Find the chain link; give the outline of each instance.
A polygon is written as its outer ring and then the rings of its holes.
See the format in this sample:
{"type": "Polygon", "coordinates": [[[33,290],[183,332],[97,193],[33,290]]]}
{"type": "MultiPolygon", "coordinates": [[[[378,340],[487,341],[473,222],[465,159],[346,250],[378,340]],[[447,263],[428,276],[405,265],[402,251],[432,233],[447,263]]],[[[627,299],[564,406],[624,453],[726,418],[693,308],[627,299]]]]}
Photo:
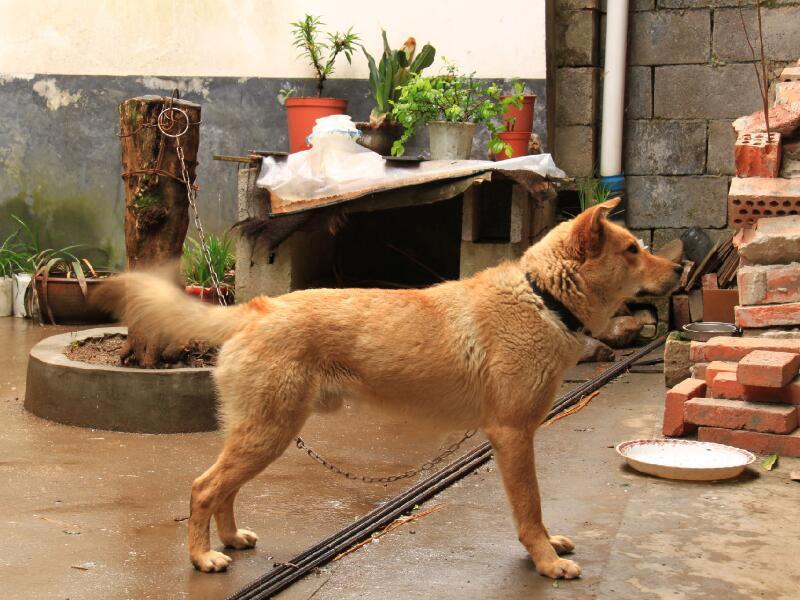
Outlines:
{"type": "Polygon", "coordinates": [[[466,432],[459,440],[448,447],[439,455],[417,467],[398,474],[380,477],[373,477],[355,474],[346,471],[327,460],[307,445],[301,437],[297,437],[295,442],[298,449],[303,450],[315,461],[332,472],[351,480],[366,483],[389,483],[413,477],[421,473],[432,469],[458,450],[465,441],[474,436],[477,430],[472,429],[466,432]]]}
{"type": "Polygon", "coordinates": [[[172,98],[170,98],[158,119],[158,127],[161,132],[175,140],[175,149],[180,163],[182,180],[186,187],[188,201],[191,208],[194,222],[198,235],[203,256],[209,270],[213,288],[217,295],[218,301],[222,306],[226,306],[227,302],[222,290],[221,284],[214,268],[210,252],[207,244],[205,232],[200,219],[196,201],[196,191],[191,182],[185,160],[184,150],[181,145],[181,137],[188,131],[189,123],[188,115],[182,110],[172,106],[172,98]],[[174,113],[185,116],[186,123],[183,129],[176,134],[171,132],[172,128],[177,124],[174,113]]]}

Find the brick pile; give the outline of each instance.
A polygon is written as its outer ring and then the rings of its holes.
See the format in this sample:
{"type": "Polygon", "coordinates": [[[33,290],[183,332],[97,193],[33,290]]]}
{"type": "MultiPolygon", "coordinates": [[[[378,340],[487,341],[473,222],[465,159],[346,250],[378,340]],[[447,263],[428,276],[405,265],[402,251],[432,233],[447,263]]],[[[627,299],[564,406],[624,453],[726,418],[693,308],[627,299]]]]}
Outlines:
{"type": "Polygon", "coordinates": [[[741,230],[734,239],[734,243],[738,248],[740,263],[737,275],[739,295],[739,304],[735,309],[735,319],[738,326],[744,329],[757,329],[800,325],[800,216],[794,215],[759,220],[754,228],[741,230]]]}
{"type": "Polygon", "coordinates": [[[674,437],[697,433],[698,440],[727,444],[761,453],[800,457],[800,374],[800,339],[716,337],[705,343],[691,342],[692,376],[682,381],[667,392],[662,431],[665,436],[674,437]]]}
{"type": "Polygon", "coordinates": [[[775,85],[775,103],[769,110],[770,134],[766,132],[765,116],[763,110],[738,119],[732,124],[737,135],[734,151],[736,178],[732,179],[728,200],[728,213],[729,225],[734,228],[750,227],[760,219],[767,217],[800,214],[800,67],[792,66],[784,69],[775,85]]]}

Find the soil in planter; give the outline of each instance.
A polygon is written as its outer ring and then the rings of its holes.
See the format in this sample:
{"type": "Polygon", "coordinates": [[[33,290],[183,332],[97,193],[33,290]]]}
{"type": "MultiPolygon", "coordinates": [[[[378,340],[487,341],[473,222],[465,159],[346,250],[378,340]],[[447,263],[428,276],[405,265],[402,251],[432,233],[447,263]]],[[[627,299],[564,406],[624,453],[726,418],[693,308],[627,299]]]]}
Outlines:
{"type": "MultiPolygon", "coordinates": [[[[120,355],[126,340],[126,336],[121,334],[108,334],[101,337],[95,337],[75,341],[65,348],[64,354],[72,360],[101,365],[138,368],[140,366],[132,355],[123,362],[120,355]]],[[[167,361],[163,359],[156,364],[154,368],[161,369],[212,367],[216,365],[218,348],[201,343],[195,342],[184,347],[174,360],[167,361]]]]}

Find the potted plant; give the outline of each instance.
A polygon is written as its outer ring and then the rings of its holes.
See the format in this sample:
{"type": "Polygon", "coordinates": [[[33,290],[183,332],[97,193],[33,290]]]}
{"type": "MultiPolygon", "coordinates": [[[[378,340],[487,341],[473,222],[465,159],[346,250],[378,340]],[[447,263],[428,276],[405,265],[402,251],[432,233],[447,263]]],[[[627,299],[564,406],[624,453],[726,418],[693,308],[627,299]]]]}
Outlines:
{"type": "Polygon", "coordinates": [[[521,98],[521,104],[511,103],[502,116],[504,130],[498,134],[499,139],[512,148],[512,154],[508,154],[504,151],[493,155],[494,160],[500,161],[516,156],[522,156],[527,155],[533,127],[533,111],[536,95],[530,94],[524,94],[524,86],[520,83],[515,83],[513,95],[501,96],[501,100],[508,98],[521,98]]]}
{"type": "Polygon", "coordinates": [[[113,321],[112,315],[98,306],[94,299],[99,285],[113,272],[95,270],[89,261],[85,258],[78,260],[70,251],[78,246],[73,246],[58,250],[46,250],[31,259],[37,267],[33,277],[33,303],[38,305],[38,311],[34,309],[30,312],[38,312],[41,323],[54,324],[75,324],[108,323],[113,321]]]}
{"type": "Polygon", "coordinates": [[[423,77],[418,74],[411,74],[408,83],[401,88],[398,100],[393,105],[392,115],[404,128],[403,136],[392,145],[392,155],[402,155],[405,150],[405,144],[420,125],[428,123],[431,159],[466,159],[470,157],[473,137],[478,124],[484,124],[490,132],[489,149],[492,154],[504,152],[509,156],[513,154],[511,146],[501,140],[498,134],[502,131],[502,125],[496,121],[505,113],[512,104],[519,107],[522,101],[521,95],[507,96],[501,100],[501,88],[493,83],[485,85],[475,80],[474,74],[462,75],[453,63],[446,63],[446,74],[430,77],[423,77]]]}
{"type": "MultiPolygon", "coordinates": [[[[217,304],[219,300],[219,296],[213,286],[213,279],[199,242],[192,238],[187,238],[184,244],[182,263],[182,271],[187,284],[185,289],[187,293],[198,296],[201,301],[217,304]]],[[[221,284],[221,289],[227,303],[231,304],[233,299],[235,257],[232,250],[232,241],[226,237],[219,237],[209,233],[206,239],[212,266],[218,282],[221,284]]]]}
{"type": "Polygon", "coordinates": [[[400,127],[396,120],[392,118],[392,106],[398,100],[401,87],[407,84],[412,74],[418,74],[433,63],[436,49],[427,43],[416,57],[416,40],[410,36],[401,49],[391,50],[386,37],[386,32],[382,30],[383,52],[378,64],[363,46],[362,49],[368,62],[370,76],[369,81],[375,105],[370,114],[368,122],[357,122],[356,126],[362,134],[358,141],[362,145],[382,155],[386,155],[390,152],[392,144],[400,136],[400,127]]]}
{"type": "Polygon", "coordinates": [[[92,297],[96,293],[98,284],[113,273],[109,271],[96,271],[87,258],[79,259],[74,253],[81,245],[72,245],[59,249],[43,248],[39,228],[29,226],[15,215],[14,218],[21,227],[16,234],[19,240],[18,251],[21,258],[19,271],[15,274],[16,284],[15,296],[17,313],[23,312],[20,316],[31,316],[38,314],[40,322],[52,324],[63,323],[74,324],[111,322],[111,315],[93,304],[92,297]]]}
{"type": "Polygon", "coordinates": [[[327,41],[321,41],[319,29],[323,24],[318,16],[306,15],[304,19],[291,24],[294,38],[293,45],[301,50],[301,54],[307,58],[314,70],[317,82],[316,87],[316,97],[295,97],[292,90],[281,90],[287,112],[290,153],[309,149],[306,139],[318,118],[344,113],[347,107],[347,100],[323,97],[324,82],[334,71],[334,63],[339,55],[343,54],[350,64],[353,52],[358,44],[358,35],[352,32],[352,27],[343,33],[327,33],[327,41]]]}

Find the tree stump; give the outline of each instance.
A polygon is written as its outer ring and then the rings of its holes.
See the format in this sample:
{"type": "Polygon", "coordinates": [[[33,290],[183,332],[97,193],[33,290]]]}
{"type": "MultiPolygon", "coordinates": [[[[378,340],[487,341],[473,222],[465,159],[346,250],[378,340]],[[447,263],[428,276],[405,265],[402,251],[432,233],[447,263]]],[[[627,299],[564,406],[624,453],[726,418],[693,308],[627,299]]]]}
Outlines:
{"type": "MultiPolygon", "coordinates": [[[[195,184],[201,110],[199,105],[181,100],[156,96],[144,96],[126,100],[119,105],[122,172],[125,188],[125,214],[124,227],[128,270],[166,268],[171,270],[177,283],[181,281],[179,263],[189,223],[189,206],[186,189],[176,148],[179,143],[183,150],[190,183],[195,184]],[[163,127],[168,136],[158,128],[158,119],[161,114],[163,127]],[[163,116],[161,112],[170,107],[174,109],[163,116]]],[[[129,331],[124,356],[134,355],[140,366],[153,367],[165,349],[148,345],[144,336],[135,331],[129,331]]]]}

